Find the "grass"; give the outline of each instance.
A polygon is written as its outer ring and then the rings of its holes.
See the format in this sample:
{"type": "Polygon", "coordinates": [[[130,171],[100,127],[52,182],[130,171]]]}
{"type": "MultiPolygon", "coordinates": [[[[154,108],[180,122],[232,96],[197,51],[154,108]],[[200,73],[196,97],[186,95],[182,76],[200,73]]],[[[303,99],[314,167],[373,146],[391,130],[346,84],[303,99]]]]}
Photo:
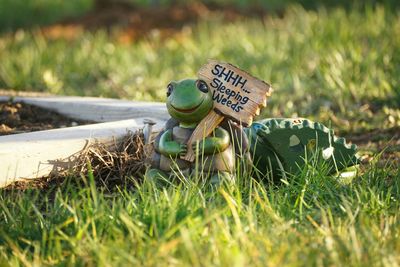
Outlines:
{"type": "MultiPolygon", "coordinates": [[[[233,188],[224,186],[218,190],[212,190],[194,181],[162,188],[147,181],[140,183],[132,177],[132,187],[110,188],[96,187],[90,172],[66,180],[62,187],[47,191],[0,191],[0,265],[101,265],[209,265],[312,266],[316,265],[345,266],[396,266],[400,264],[400,171],[397,163],[374,160],[365,166],[359,177],[351,185],[340,185],[318,168],[309,166],[299,175],[280,185],[259,182],[244,175],[233,188]],[[75,179],[83,180],[83,186],[76,186],[75,179]]],[[[400,65],[400,15],[398,9],[390,9],[380,5],[346,9],[340,7],[327,9],[306,10],[296,4],[288,6],[283,17],[272,14],[266,18],[227,22],[217,16],[185,28],[164,39],[159,31],[152,31],[149,36],[132,43],[120,42],[126,31],[116,28],[109,33],[103,30],[78,32],[70,39],[49,37],[38,29],[10,32],[0,35],[0,87],[22,90],[37,90],[69,95],[86,95],[164,101],[166,84],[171,80],[192,77],[207,58],[216,58],[234,63],[271,83],[276,90],[262,116],[302,116],[323,122],[338,130],[353,133],[371,129],[385,129],[400,126],[400,93],[399,89],[400,65]]]]}
{"type": "Polygon", "coordinates": [[[347,11],[342,9],[306,11],[298,6],[288,10],[284,19],[272,16],[262,20],[251,20],[226,23],[217,18],[182,30],[169,38],[161,38],[157,31],[153,31],[148,38],[129,44],[118,42],[125,33],[115,29],[111,35],[103,31],[77,33],[72,40],[46,38],[40,31],[21,31],[3,36],[0,40],[0,87],[22,90],[40,90],[58,94],[99,96],[164,101],[166,84],[171,80],[195,76],[197,69],[209,58],[217,58],[231,62],[272,83],[276,91],[271,100],[269,108],[264,110],[263,116],[301,116],[321,120],[341,129],[352,130],[358,128],[369,129],[372,120],[373,127],[392,127],[399,124],[400,116],[396,109],[400,102],[399,81],[399,59],[400,38],[389,38],[400,35],[399,13],[381,7],[347,11]]]}
{"type": "MultiPolygon", "coordinates": [[[[181,265],[266,266],[298,265],[307,266],[319,265],[348,266],[395,266],[399,261],[399,197],[400,184],[398,179],[383,179],[382,170],[373,167],[350,186],[341,186],[312,168],[285,184],[278,186],[260,184],[244,176],[234,188],[222,187],[218,192],[204,188],[198,183],[189,182],[179,185],[160,188],[151,183],[136,184],[132,190],[122,189],[112,194],[96,189],[89,173],[86,185],[79,188],[66,184],[51,195],[33,190],[24,193],[16,192],[1,195],[2,220],[0,257],[3,263],[29,265],[115,265],[128,264],[152,266],[157,265],[181,265]]],[[[394,177],[399,177],[399,170],[392,169],[394,177]]]]}
{"type": "Polygon", "coordinates": [[[18,28],[30,28],[35,26],[53,23],[64,17],[70,17],[79,16],[89,10],[92,4],[91,0],[68,0],[70,1],[54,0],[50,1],[46,0],[0,0],[0,32],[4,32],[11,31],[18,28]]]}

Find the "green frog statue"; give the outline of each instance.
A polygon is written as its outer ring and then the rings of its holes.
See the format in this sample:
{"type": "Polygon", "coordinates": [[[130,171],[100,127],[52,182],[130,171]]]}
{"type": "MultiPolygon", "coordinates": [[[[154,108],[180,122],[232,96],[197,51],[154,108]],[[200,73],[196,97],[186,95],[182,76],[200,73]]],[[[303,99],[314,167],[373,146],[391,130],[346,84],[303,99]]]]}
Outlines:
{"type": "Polygon", "coordinates": [[[145,176],[150,179],[157,179],[161,177],[165,179],[180,175],[187,177],[200,174],[213,184],[218,184],[224,181],[233,181],[236,173],[235,166],[252,166],[255,174],[259,177],[267,177],[276,181],[302,170],[312,157],[323,162],[330,173],[337,175],[338,179],[350,179],[355,176],[357,170],[358,158],[355,145],[347,144],[344,138],[339,138],[334,135],[333,131],[321,124],[305,119],[295,119],[273,118],[254,122],[249,128],[243,128],[227,118],[205,138],[199,142],[193,143],[192,147],[197,156],[194,162],[187,161],[181,158],[188,152],[187,143],[195,128],[200,122],[213,108],[213,100],[212,93],[206,82],[196,79],[186,79],[176,82],[171,82],[167,87],[167,109],[171,117],[154,142],[154,151],[150,167],[147,171],[145,176]]]}
{"type": "Polygon", "coordinates": [[[230,135],[227,130],[221,127],[217,127],[210,135],[199,142],[193,144],[193,150],[199,155],[198,160],[193,163],[180,158],[186,155],[187,149],[187,143],[191,135],[198,124],[213,108],[213,102],[211,93],[208,86],[205,82],[200,80],[187,79],[177,82],[171,82],[167,87],[167,109],[172,118],[167,124],[164,131],[158,136],[154,144],[155,151],[152,162],[152,168],[147,171],[146,176],[153,179],[160,175],[165,178],[171,175],[181,173],[185,175],[193,175],[200,173],[207,176],[212,183],[216,183],[222,179],[233,180],[232,172],[234,171],[235,159],[233,152],[230,135]]]}

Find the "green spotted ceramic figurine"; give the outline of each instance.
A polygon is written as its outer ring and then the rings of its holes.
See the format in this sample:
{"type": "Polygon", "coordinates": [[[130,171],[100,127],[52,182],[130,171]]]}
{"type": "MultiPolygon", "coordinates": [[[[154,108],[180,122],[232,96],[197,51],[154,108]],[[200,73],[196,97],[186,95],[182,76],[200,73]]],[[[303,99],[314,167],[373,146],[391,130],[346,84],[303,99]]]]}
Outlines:
{"type": "Polygon", "coordinates": [[[258,115],[261,108],[266,106],[266,102],[272,91],[270,85],[231,64],[211,60],[198,71],[198,79],[188,79],[170,83],[167,87],[167,108],[171,118],[154,143],[154,153],[151,167],[145,175],[152,180],[161,177],[167,179],[180,174],[187,176],[200,175],[213,183],[219,183],[223,180],[234,181],[235,166],[253,166],[258,176],[267,177],[277,180],[300,171],[310,162],[318,162],[328,171],[344,179],[354,177],[357,168],[350,168],[357,165],[356,146],[347,144],[343,138],[337,138],[332,131],[323,125],[306,119],[290,119],[274,118],[253,122],[254,116],[258,115]]]}
{"type": "Polygon", "coordinates": [[[337,138],[332,131],[323,125],[306,119],[268,119],[254,122],[250,127],[243,129],[236,124],[227,120],[214,130],[212,134],[193,146],[199,157],[198,161],[190,162],[180,158],[187,153],[187,141],[200,121],[209,113],[213,106],[212,95],[208,85],[201,80],[188,79],[177,82],[171,82],[167,87],[167,109],[172,118],[167,124],[164,131],[160,133],[154,144],[155,150],[152,161],[152,167],[147,171],[146,176],[152,179],[163,177],[167,179],[180,174],[187,176],[194,175],[199,172],[213,183],[219,183],[222,179],[233,180],[235,171],[235,159],[241,160],[250,158],[259,173],[263,176],[271,177],[275,180],[281,179],[282,175],[301,171],[307,161],[306,154],[310,156],[319,153],[321,160],[325,161],[328,171],[335,174],[339,172],[344,179],[353,177],[356,169],[351,167],[357,165],[356,146],[347,144],[343,138],[337,138]]]}

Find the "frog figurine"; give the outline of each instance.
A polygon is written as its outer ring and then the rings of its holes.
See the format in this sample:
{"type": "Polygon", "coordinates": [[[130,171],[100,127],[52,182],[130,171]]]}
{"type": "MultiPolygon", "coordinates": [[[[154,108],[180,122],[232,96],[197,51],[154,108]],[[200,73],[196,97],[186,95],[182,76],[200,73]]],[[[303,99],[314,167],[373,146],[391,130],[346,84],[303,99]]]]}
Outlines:
{"type": "Polygon", "coordinates": [[[223,180],[232,181],[234,178],[232,174],[234,169],[235,162],[235,158],[231,143],[231,139],[228,131],[220,127],[215,128],[210,135],[199,142],[193,143],[193,150],[198,155],[198,159],[194,162],[190,162],[180,158],[187,153],[187,143],[194,130],[201,120],[210,112],[213,107],[213,102],[211,92],[207,83],[201,80],[189,79],[185,79],[177,82],[171,82],[167,87],[167,109],[170,115],[173,119],[166,125],[165,129],[158,137],[154,144],[154,153],[152,161],[152,167],[146,171],[146,176],[150,179],[157,179],[157,177],[167,178],[181,173],[186,176],[191,175],[201,174],[212,183],[219,183],[223,180]]]}

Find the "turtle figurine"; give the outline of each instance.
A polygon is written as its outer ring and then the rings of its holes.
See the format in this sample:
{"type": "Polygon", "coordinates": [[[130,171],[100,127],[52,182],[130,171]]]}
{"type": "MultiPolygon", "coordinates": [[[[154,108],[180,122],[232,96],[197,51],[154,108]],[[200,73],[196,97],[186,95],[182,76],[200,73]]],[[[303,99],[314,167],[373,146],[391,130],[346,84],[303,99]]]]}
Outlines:
{"type": "Polygon", "coordinates": [[[181,158],[187,153],[187,143],[194,130],[199,123],[213,108],[212,94],[207,83],[199,79],[185,79],[180,81],[170,83],[167,87],[167,109],[171,117],[166,124],[163,131],[159,133],[154,142],[154,151],[151,161],[151,166],[144,175],[150,179],[162,178],[167,179],[181,174],[187,177],[200,174],[213,184],[218,184],[222,181],[234,181],[236,171],[235,166],[238,162],[244,166],[252,165],[260,177],[272,177],[273,181],[278,181],[287,174],[295,174],[303,169],[312,155],[320,155],[320,159],[324,162],[330,173],[341,174],[336,176],[349,179],[356,175],[358,159],[356,146],[348,144],[345,139],[336,137],[333,131],[320,123],[304,119],[272,118],[254,122],[249,127],[244,128],[226,118],[207,138],[193,144],[193,148],[198,158],[192,163],[181,158]]]}

